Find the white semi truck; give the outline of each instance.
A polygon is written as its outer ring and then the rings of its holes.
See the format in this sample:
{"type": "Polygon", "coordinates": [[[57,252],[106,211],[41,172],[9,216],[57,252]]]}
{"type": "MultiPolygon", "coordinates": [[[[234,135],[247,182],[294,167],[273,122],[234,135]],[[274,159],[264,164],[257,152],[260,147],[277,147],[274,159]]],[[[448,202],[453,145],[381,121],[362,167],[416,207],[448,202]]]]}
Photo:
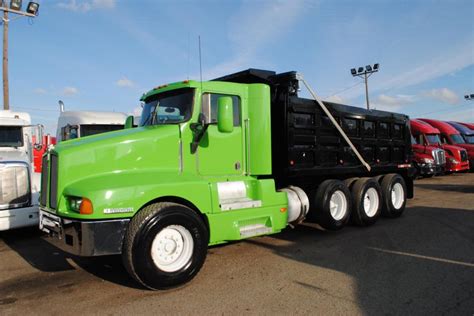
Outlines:
{"type": "MultiPolygon", "coordinates": [[[[40,185],[40,173],[35,173],[33,169],[33,151],[35,144],[32,143],[32,135],[38,131],[38,126],[32,126],[30,114],[22,112],[15,112],[8,110],[0,110],[0,231],[8,230],[14,228],[37,225],[38,223],[38,200],[40,185]]],[[[40,139],[39,135],[35,135],[40,139]]]]}
{"type": "Polygon", "coordinates": [[[57,142],[77,138],[123,129],[127,116],[125,113],[113,112],[78,111],[77,111],[62,111],[59,116],[57,128],[57,142]]]}

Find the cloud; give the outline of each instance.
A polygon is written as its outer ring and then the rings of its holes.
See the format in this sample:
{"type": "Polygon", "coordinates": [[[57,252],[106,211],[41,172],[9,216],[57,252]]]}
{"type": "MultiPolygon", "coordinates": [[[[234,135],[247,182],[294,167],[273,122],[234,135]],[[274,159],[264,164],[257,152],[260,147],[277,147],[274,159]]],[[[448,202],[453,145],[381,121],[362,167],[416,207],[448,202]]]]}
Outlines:
{"type": "Polygon", "coordinates": [[[267,47],[274,42],[279,40],[284,33],[292,29],[292,25],[300,20],[301,15],[308,12],[308,6],[314,6],[314,1],[295,0],[291,1],[284,1],[280,0],[269,2],[264,1],[258,2],[244,2],[241,9],[230,19],[229,26],[228,37],[234,52],[233,57],[228,60],[213,66],[203,74],[204,79],[209,79],[218,77],[222,75],[248,68],[249,64],[255,64],[256,57],[261,49],[267,47]]]}
{"type": "Polygon", "coordinates": [[[127,87],[129,88],[134,86],[134,82],[127,78],[125,77],[123,77],[117,81],[116,84],[117,86],[122,87],[127,87]]]}
{"type": "Polygon", "coordinates": [[[439,89],[434,89],[427,91],[422,92],[422,96],[428,97],[439,101],[445,103],[451,104],[453,105],[458,103],[460,99],[458,95],[454,92],[451,90],[447,88],[443,88],[439,89]]]}
{"type": "Polygon", "coordinates": [[[471,107],[467,108],[469,109],[465,109],[449,113],[441,113],[434,116],[442,120],[447,120],[463,122],[474,122],[474,109],[471,107]]]}
{"type": "Polygon", "coordinates": [[[411,95],[398,95],[392,96],[381,94],[376,97],[374,101],[370,103],[371,108],[375,108],[379,110],[396,111],[404,106],[415,102],[416,97],[411,95]]]}
{"type": "Polygon", "coordinates": [[[41,88],[37,88],[32,91],[36,94],[43,95],[47,94],[47,91],[45,89],[41,88]]]}
{"type": "Polygon", "coordinates": [[[136,106],[130,114],[131,115],[140,117],[142,112],[142,107],[140,106],[137,107],[136,106]]]}
{"type": "Polygon", "coordinates": [[[67,10],[75,12],[80,12],[84,13],[96,9],[111,9],[115,8],[116,2],[115,0],[95,0],[83,1],[69,0],[69,2],[62,2],[57,4],[57,7],[67,10]]]}
{"type": "Polygon", "coordinates": [[[73,87],[65,87],[62,92],[63,94],[63,95],[67,96],[71,96],[76,95],[80,92],[79,91],[77,88],[73,87]]]}
{"type": "Polygon", "coordinates": [[[429,61],[412,67],[406,66],[410,70],[398,74],[387,80],[379,85],[375,85],[375,89],[386,89],[401,88],[411,86],[454,73],[474,64],[474,58],[472,52],[472,44],[468,43],[466,46],[457,48],[444,53],[429,61]]]}

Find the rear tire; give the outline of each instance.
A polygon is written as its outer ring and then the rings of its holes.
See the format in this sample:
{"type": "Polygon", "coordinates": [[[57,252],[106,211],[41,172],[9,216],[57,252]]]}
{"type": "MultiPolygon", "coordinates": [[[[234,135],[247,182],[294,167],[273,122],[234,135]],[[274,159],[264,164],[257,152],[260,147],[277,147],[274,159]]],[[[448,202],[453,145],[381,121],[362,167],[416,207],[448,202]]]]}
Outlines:
{"type": "Polygon", "coordinates": [[[173,288],[189,282],[200,270],[207,256],[208,236],[207,229],[200,217],[190,208],[174,203],[156,203],[146,207],[133,217],[130,223],[124,239],[122,257],[125,268],[133,278],[144,286],[152,290],[173,288]]]}
{"type": "Polygon", "coordinates": [[[353,203],[352,222],[359,226],[368,226],[374,224],[380,216],[382,207],[382,195],[380,186],[376,179],[372,178],[361,178],[354,183],[351,191],[352,193],[353,203]]]}
{"type": "Polygon", "coordinates": [[[312,195],[312,203],[309,204],[314,206],[312,212],[312,216],[318,224],[320,224],[323,228],[331,230],[338,230],[343,228],[347,223],[350,217],[352,200],[351,202],[351,196],[349,191],[344,183],[338,180],[326,180],[320,184],[316,191],[316,193],[312,195]]]}
{"type": "Polygon", "coordinates": [[[393,218],[401,216],[405,209],[407,198],[407,192],[406,185],[404,179],[400,175],[396,174],[389,174],[383,177],[381,187],[382,191],[383,201],[382,216],[389,217],[393,218]]]}

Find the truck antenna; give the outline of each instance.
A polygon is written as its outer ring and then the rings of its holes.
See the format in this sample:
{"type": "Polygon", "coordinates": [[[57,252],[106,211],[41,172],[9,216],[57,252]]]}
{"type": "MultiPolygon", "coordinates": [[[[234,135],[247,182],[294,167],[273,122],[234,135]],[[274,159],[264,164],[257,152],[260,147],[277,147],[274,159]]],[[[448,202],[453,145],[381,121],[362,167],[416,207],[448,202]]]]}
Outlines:
{"type": "Polygon", "coordinates": [[[201,93],[202,91],[202,63],[201,46],[201,38],[199,34],[198,38],[199,50],[199,57],[200,73],[201,89],[201,93]]]}
{"type": "Polygon", "coordinates": [[[58,104],[59,102],[60,112],[64,112],[64,103],[61,99],[60,101],[59,99],[58,104]]]}

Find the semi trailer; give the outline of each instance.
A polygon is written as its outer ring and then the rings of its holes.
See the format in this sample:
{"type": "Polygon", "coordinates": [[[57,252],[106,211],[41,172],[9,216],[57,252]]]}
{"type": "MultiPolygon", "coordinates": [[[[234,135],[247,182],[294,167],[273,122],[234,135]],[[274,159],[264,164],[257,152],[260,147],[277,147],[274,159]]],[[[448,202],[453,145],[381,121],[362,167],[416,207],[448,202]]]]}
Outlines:
{"type": "Polygon", "coordinates": [[[321,101],[299,73],[291,72],[278,74],[272,71],[251,69],[206,82],[184,81],[158,86],[142,96],[144,106],[139,127],[59,143],[43,159],[40,205],[40,229],[47,233],[47,240],[65,251],[82,256],[121,254],[125,268],[136,281],[150,289],[167,289],[186,283],[196,275],[204,263],[209,246],[278,232],[307,220],[319,223],[324,229],[335,230],[342,228],[350,222],[362,226],[372,226],[381,215],[394,218],[403,214],[407,198],[413,197],[409,117],[405,115],[361,108],[321,101]],[[300,98],[298,92],[301,84],[307,87],[313,99],[300,98]]]}

